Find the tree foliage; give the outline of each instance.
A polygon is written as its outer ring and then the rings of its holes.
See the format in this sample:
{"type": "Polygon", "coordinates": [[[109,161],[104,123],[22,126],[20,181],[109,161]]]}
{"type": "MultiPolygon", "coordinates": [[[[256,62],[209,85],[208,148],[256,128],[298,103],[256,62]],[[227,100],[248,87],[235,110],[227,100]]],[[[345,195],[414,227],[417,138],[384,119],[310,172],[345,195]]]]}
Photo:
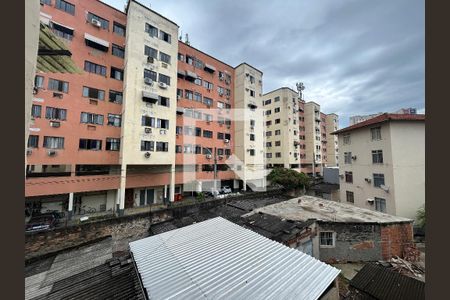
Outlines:
{"type": "Polygon", "coordinates": [[[283,168],[274,168],[269,174],[267,178],[272,184],[278,184],[283,186],[286,190],[301,189],[309,187],[309,178],[306,174],[295,171],[295,170],[283,168]]]}
{"type": "Polygon", "coordinates": [[[417,222],[419,226],[423,229],[425,229],[425,225],[426,221],[425,221],[426,219],[425,206],[422,206],[417,212],[417,222]]]}

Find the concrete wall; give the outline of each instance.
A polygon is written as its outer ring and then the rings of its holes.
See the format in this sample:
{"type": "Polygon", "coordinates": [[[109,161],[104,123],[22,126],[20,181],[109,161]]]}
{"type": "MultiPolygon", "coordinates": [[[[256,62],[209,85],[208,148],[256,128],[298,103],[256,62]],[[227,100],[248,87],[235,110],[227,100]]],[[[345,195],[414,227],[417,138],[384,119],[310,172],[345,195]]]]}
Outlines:
{"type": "Polygon", "coordinates": [[[327,150],[326,154],[327,158],[327,166],[337,166],[339,161],[338,144],[338,135],[332,135],[330,134],[338,129],[339,124],[339,120],[337,115],[335,113],[326,115],[326,146],[327,150]]]}

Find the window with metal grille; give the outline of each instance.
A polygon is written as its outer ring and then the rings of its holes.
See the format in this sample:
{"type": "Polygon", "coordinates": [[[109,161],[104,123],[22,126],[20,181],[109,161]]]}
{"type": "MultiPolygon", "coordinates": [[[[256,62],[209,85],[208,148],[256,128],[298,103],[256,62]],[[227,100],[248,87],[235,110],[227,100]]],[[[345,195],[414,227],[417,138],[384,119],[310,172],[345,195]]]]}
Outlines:
{"type": "Polygon", "coordinates": [[[125,48],[119,46],[114,44],[112,44],[112,55],[122,58],[124,58],[125,52],[125,48]]]}
{"type": "Polygon", "coordinates": [[[350,152],[344,152],[344,163],[347,164],[351,164],[352,162],[352,157],[351,159],[352,153],[350,152]]]}
{"type": "Polygon", "coordinates": [[[63,149],[64,147],[64,137],[58,137],[44,136],[44,142],[43,144],[44,148],[53,149],[63,149]]]}
{"type": "Polygon", "coordinates": [[[346,191],[346,201],[350,203],[354,203],[354,192],[350,191],[346,191]]]}
{"type": "Polygon", "coordinates": [[[119,114],[113,114],[109,113],[108,116],[108,121],[107,125],[116,127],[120,127],[121,125],[121,115],[119,114]]]}
{"type": "Polygon", "coordinates": [[[382,212],[386,212],[386,200],[382,198],[378,198],[376,196],[374,200],[375,204],[375,210],[382,212]]]}
{"type": "Polygon", "coordinates": [[[29,148],[38,148],[39,140],[39,136],[37,135],[29,135],[27,146],[29,148]]]}
{"type": "Polygon", "coordinates": [[[380,186],[385,184],[385,179],[384,174],[374,173],[373,176],[373,181],[374,187],[380,187],[380,186]]]}
{"type": "Polygon", "coordinates": [[[35,118],[40,118],[41,116],[42,106],[40,105],[33,104],[32,107],[31,112],[31,116],[35,118]]]}
{"type": "Polygon", "coordinates": [[[104,90],[101,90],[94,88],[84,86],[83,89],[82,96],[85,97],[101,100],[104,100],[105,92],[104,90]]]}
{"type": "Polygon", "coordinates": [[[330,247],[334,247],[335,242],[334,239],[334,233],[332,232],[320,232],[320,237],[319,235],[320,242],[320,246],[330,247]]]}
{"type": "Polygon", "coordinates": [[[120,138],[106,138],[106,150],[111,151],[119,151],[120,149],[120,138]]]}
{"type": "Polygon", "coordinates": [[[141,141],[141,151],[154,151],[154,141],[141,141]]]}
{"type": "Polygon", "coordinates": [[[113,24],[113,32],[117,34],[117,35],[124,36],[125,36],[126,28],[125,26],[114,21],[113,24]]]}
{"type": "Polygon", "coordinates": [[[145,32],[147,32],[148,33],[150,37],[158,37],[158,29],[155,27],[147,23],[145,25],[145,32]]]}
{"type": "Polygon", "coordinates": [[[53,91],[57,91],[65,93],[68,93],[69,85],[69,83],[64,81],[49,78],[48,85],[48,89],[53,91]]]}
{"type": "Polygon", "coordinates": [[[351,143],[350,134],[344,134],[343,137],[343,144],[349,144],[351,143]]]}
{"type": "Polygon", "coordinates": [[[46,107],[46,119],[55,120],[66,120],[67,112],[67,110],[65,109],[50,107],[46,107]]]}
{"type": "Polygon", "coordinates": [[[353,173],[351,172],[346,171],[345,174],[345,182],[349,183],[353,183],[353,173]]]}
{"type": "Polygon", "coordinates": [[[377,140],[381,140],[381,127],[377,127],[369,129],[371,130],[371,137],[372,141],[377,140]]]}
{"type": "Polygon", "coordinates": [[[372,150],[372,160],[374,164],[379,164],[383,163],[383,154],[382,150],[372,150]]]}
{"type": "Polygon", "coordinates": [[[93,63],[89,61],[85,61],[84,68],[85,71],[90,73],[94,73],[99,75],[106,76],[106,67],[98,64],[93,63]]]}
{"type": "Polygon", "coordinates": [[[75,15],[75,5],[72,4],[66,1],[62,0],[56,0],[55,4],[55,8],[59,9],[59,10],[63,11],[72,15],[75,15]]]}

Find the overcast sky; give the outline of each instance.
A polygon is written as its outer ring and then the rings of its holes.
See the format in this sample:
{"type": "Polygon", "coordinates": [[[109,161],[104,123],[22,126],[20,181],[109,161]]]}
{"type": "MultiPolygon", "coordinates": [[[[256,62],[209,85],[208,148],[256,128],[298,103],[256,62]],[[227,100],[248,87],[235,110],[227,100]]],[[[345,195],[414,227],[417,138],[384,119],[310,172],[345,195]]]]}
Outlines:
{"type": "MultiPolygon", "coordinates": [[[[297,81],[305,83],[305,100],[319,102],[324,113],[336,112],[340,117],[340,127],[347,126],[350,115],[391,112],[404,107],[415,107],[424,113],[425,99],[424,69],[425,65],[424,0],[287,0],[281,1],[267,0],[139,0],[144,4],[177,23],[183,34],[188,33],[191,45],[233,66],[244,61],[263,71],[263,89],[265,93],[282,86],[294,88],[297,81]]],[[[127,0],[102,0],[122,11],[127,0]]]]}

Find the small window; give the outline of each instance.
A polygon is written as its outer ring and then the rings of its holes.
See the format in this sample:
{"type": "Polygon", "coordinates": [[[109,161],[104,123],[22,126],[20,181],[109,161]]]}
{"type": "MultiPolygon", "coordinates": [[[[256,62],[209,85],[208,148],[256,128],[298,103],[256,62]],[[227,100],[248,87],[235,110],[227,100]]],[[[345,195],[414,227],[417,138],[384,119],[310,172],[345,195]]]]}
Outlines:
{"type": "Polygon", "coordinates": [[[281,122],[280,118],[276,119],[275,120],[275,124],[279,124],[281,122]]]}
{"type": "Polygon", "coordinates": [[[155,118],[153,117],[146,116],[142,116],[141,124],[142,126],[151,127],[156,127],[155,118]]]}
{"type": "Polygon", "coordinates": [[[385,213],[386,211],[386,200],[382,198],[375,197],[374,201],[375,205],[375,210],[381,212],[385,213]]]}
{"type": "Polygon", "coordinates": [[[167,107],[170,107],[170,100],[169,98],[160,96],[158,102],[159,105],[167,107]]]}
{"type": "Polygon", "coordinates": [[[56,137],[44,136],[44,145],[43,143],[44,148],[51,149],[63,149],[64,147],[64,137],[56,137]]]}
{"type": "Polygon", "coordinates": [[[159,152],[168,152],[168,142],[156,142],[156,151],[159,152]]]}
{"type": "Polygon", "coordinates": [[[160,31],[160,39],[168,43],[171,43],[171,35],[161,30],[160,31]]]}
{"type": "Polygon", "coordinates": [[[32,105],[31,116],[35,118],[39,118],[41,117],[42,107],[41,105],[36,105],[34,104],[32,105]]]}
{"type": "Polygon", "coordinates": [[[249,149],[249,155],[251,156],[255,156],[255,149],[249,149]]]}
{"type": "Polygon", "coordinates": [[[271,115],[271,110],[266,110],[265,113],[265,115],[271,115]]]}
{"type": "Polygon", "coordinates": [[[109,102],[115,103],[117,104],[121,104],[123,99],[123,93],[121,92],[110,90],[109,93],[109,102]]]}
{"type": "Polygon", "coordinates": [[[344,144],[346,145],[351,143],[350,134],[344,134],[343,137],[343,144],[344,144]]]}
{"type": "Polygon", "coordinates": [[[104,117],[103,115],[90,113],[85,112],[81,112],[80,122],[82,123],[89,124],[99,125],[103,125],[103,121],[104,117]]]}
{"type": "Polygon", "coordinates": [[[280,96],[279,98],[278,96],[274,98],[274,102],[279,102],[280,100],[280,96]]]}
{"type": "Polygon", "coordinates": [[[185,90],[185,98],[191,100],[193,100],[193,92],[189,90],[185,90]]]}
{"type": "Polygon", "coordinates": [[[169,120],[165,119],[157,119],[157,128],[165,129],[169,129],[169,120]]]}
{"type": "Polygon", "coordinates": [[[193,100],[198,102],[202,102],[202,95],[200,93],[196,92],[194,92],[193,96],[193,100]]]}
{"type": "Polygon", "coordinates": [[[264,105],[269,105],[271,103],[271,99],[266,100],[264,101],[264,105]]]}
{"type": "Polygon", "coordinates": [[[147,56],[151,57],[155,59],[157,59],[158,52],[159,51],[155,49],[146,45],[145,44],[144,50],[144,54],[147,56]]]}
{"type": "Polygon", "coordinates": [[[203,82],[201,77],[200,76],[196,76],[198,77],[194,80],[194,84],[199,85],[197,86],[202,86],[202,82],[203,82]]]}
{"type": "Polygon", "coordinates": [[[112,55],[122,58],[124,58],[125,52],[125,48],[119,46],[114,44],[112,44],[112,55]]]}
{"type": "Polygon", "coordinates": [[[120,127],[121,125],[121,115],[119,114],[113,114],[109,113],[108,116],[108,121],[107,125],[116,127],[120,127]]]}
{"type": "Polygon", "coordinates": [[[281,141],[275,141],[275,146],[281,146],[281,141]]]}
{"type": "Polygon", "coordinates": [[[249,92],[251,97],[255,97],[255,91],[251,90],[249,92]]]}
{"type": "Polygon", "coordinates": [[[203,130],[203,137],[208,138],[212,138],[213,136],[213,132],[208,130],[203,130]]]}
{"type": "Polygon", "coordinates": [[[255,141],[255,134],[250,134],[250,135],[249,138],[250,136],[250,141],[255,141]]]}
{"type": "Polygon", "coordinates": [[[66,120],[67,112],[67,110],[65,109],[50,107],[46,107],[46,119],[55,120],[59,120],[63,121],[66,120]]]}
{"type": "Polygon", "coordinates": [[[183,61],[184,63],[185,57],[183,54],[179,53],[178,54],[178,59],[179,61],[183,61]]]}
{"type": "Polygon", "coordinates": [[[275,135],[281,135],[281,130],[275,130],[275,135]]]}
{"type": "Polygon", "coordinates": [[[151,70],[145,69],[144,70],[144,78],[149,78],[156,82],[157,80],[157,73],[151,70]]]}
{"type": "Polygon", "coordinates": [[[39,136],[37,135],[29,135],[27,146],[29,148],[38,148],[39,144],[39,136]]]}
{"type": "Polygon", "coordinates": [[[281,152],[276,152],[275,155],[276,158],[281,158],[281,152]]]}
{"type": "Polygon", "coordinates": [[[121,36],[125,36],[126,28],[125,26],[116,22],[113,22],[113,32],[116,33],[116,34],[121,36]]]}
{"type": "Polygon", "coordinates": [[[272,158],[272,153],[266,153],[266,158],[272,158]]]}
{"type": "Polygon", "coordinates": [[[380,187],[381,185],[385,185],[385,179],[384,174],[382,174],[374,173],[373,176],[373,181],[374,187],[380,187]]]}
{"type": "Polygon", "coordinates": [[[83,97],[91,98],[100,100],[104,100],[105,92],[105,91],[94,88],[84,86],[83,88],[83,92],[82,93],[83,97]]]}
{"type": "Polygon", "coordinates": [[[371,137],[372,141],[379,140],[381,140],[381,127],[374,127],[376,128],[371,128],[371,137]]]}
{"type": "Polygon", "coordinates": [[[48,89],[53,91],[57,91],[65,93],[68,93],[69,85],[69,83],[64,81],[54,79],[50,78],[48,81],[48,89]]]}
{"type": "Polygon", "coordinates": [[[217,135],[217,139],[219,139],[223,140],[224,138],[224,133],[220,132],[218,132],[217,135]]]}
{"type": "Polygon", "coordinates": [[[160,83],[164,83],[169,86],[170,86],[170,77],[163,74],[159,73],[159,81],[160,83]]]}
{"type": "Polygon", "coordinates": [[[44,77],[42,76],[37,75],[36,74],[35,79],[34,87],[39,88],[43,88],[44,86],[44,77]]]}
{"type": "Polygon", "coordinates": [[[106,150],[111,151],[119,151],[120,149],[120,138],[106,138],[106,150]]]}
{"type": "Polygon", "coordinates": [[[344,163],[347,164],[351,164],[352,162],[352,153],[350,152],[344,152],[344,163]]]}
{"type": "Polygon", "coordinates": [[[154,141],[141,141],[141,151],[154,151],[154,141]]]}
{"type": "Polygon", "coordinates": [[[180,145],[176,145],[175,148],[175,153],[182,153],[183,149],[184,148],[180,145]]]}
{"type": "Polygon", "coordinates": [[[91,73],[97,74],[99,75],[106,76],[106,67],[101,65],[90,62],[89,61],[85,61],[84,68],[85,71],[91,73]]]}
{"type": "Polygon", "coordinates": [[[161,61],[166,63],[169,64],[171,63],[171,56],[160,51],[160,59],[161,61]]]}
{"type": "Polygon", "coordinates": [[[115,67],[111,67],[111,72],[110,77],[115,79],[118,80],[123,81],[123,74],[124,76],[123,70],[119,69],[115,67]]]}
{"type": "Polygon", "coordinates": [[[274,110],[274,113],[276,113],[280,112],[280,107],[276,107],[274,110]]]}
{"type": "Polygon", "coordinates": [[[374,164],[382,164],[383,162],[383,154],[382,150],[372,150],[372,160],[374,164]]]}
{"type": "Polygon", "coordinates": [[[345,182],[349,183],[353,183],[353,173],[351,172],[346,171],[345,174],[345,182]]]}
{"type": "Polygon", "coordinates": [[[90,22],[92,22],[92,20],[96,20],[100,22],[101,24],[101,28],[109,30],[109,21],[105,19],[90,12],[88,12],[87,16],[87,20],[90,22]]]}
{"type": "Polygon", "coordinates": [[[208,106],[210,107],[213,106],[213,100],[211,98],[203,97],[203,103],[208,106]]]}
{"type": "Polygon", "coordinates": [[[145,32],[147,32],[148,33],[150,37],[158,37],[158,29],[155,27],[147,23],[145,25],[145,32]]]}
{"type": "Polygon", "coordinates": [[[350,203],[354,203],[354,192],[350,191],[346,191],[346,201],[350,203]]]}
{"type": "Polygon", "coordinates": [[[56,0],[55,4],[55,8],[56,8],[72,15],[75,15],[75,5],[72,4],[68,2],[61,0],[56,0]]]}
{"type": "Polygon", "coordinates": [[[333,247],[335,246],[334,233],[332,232],[320,232],[320,237],[319,235],[320,243],[320,247],[333,247]]]}

